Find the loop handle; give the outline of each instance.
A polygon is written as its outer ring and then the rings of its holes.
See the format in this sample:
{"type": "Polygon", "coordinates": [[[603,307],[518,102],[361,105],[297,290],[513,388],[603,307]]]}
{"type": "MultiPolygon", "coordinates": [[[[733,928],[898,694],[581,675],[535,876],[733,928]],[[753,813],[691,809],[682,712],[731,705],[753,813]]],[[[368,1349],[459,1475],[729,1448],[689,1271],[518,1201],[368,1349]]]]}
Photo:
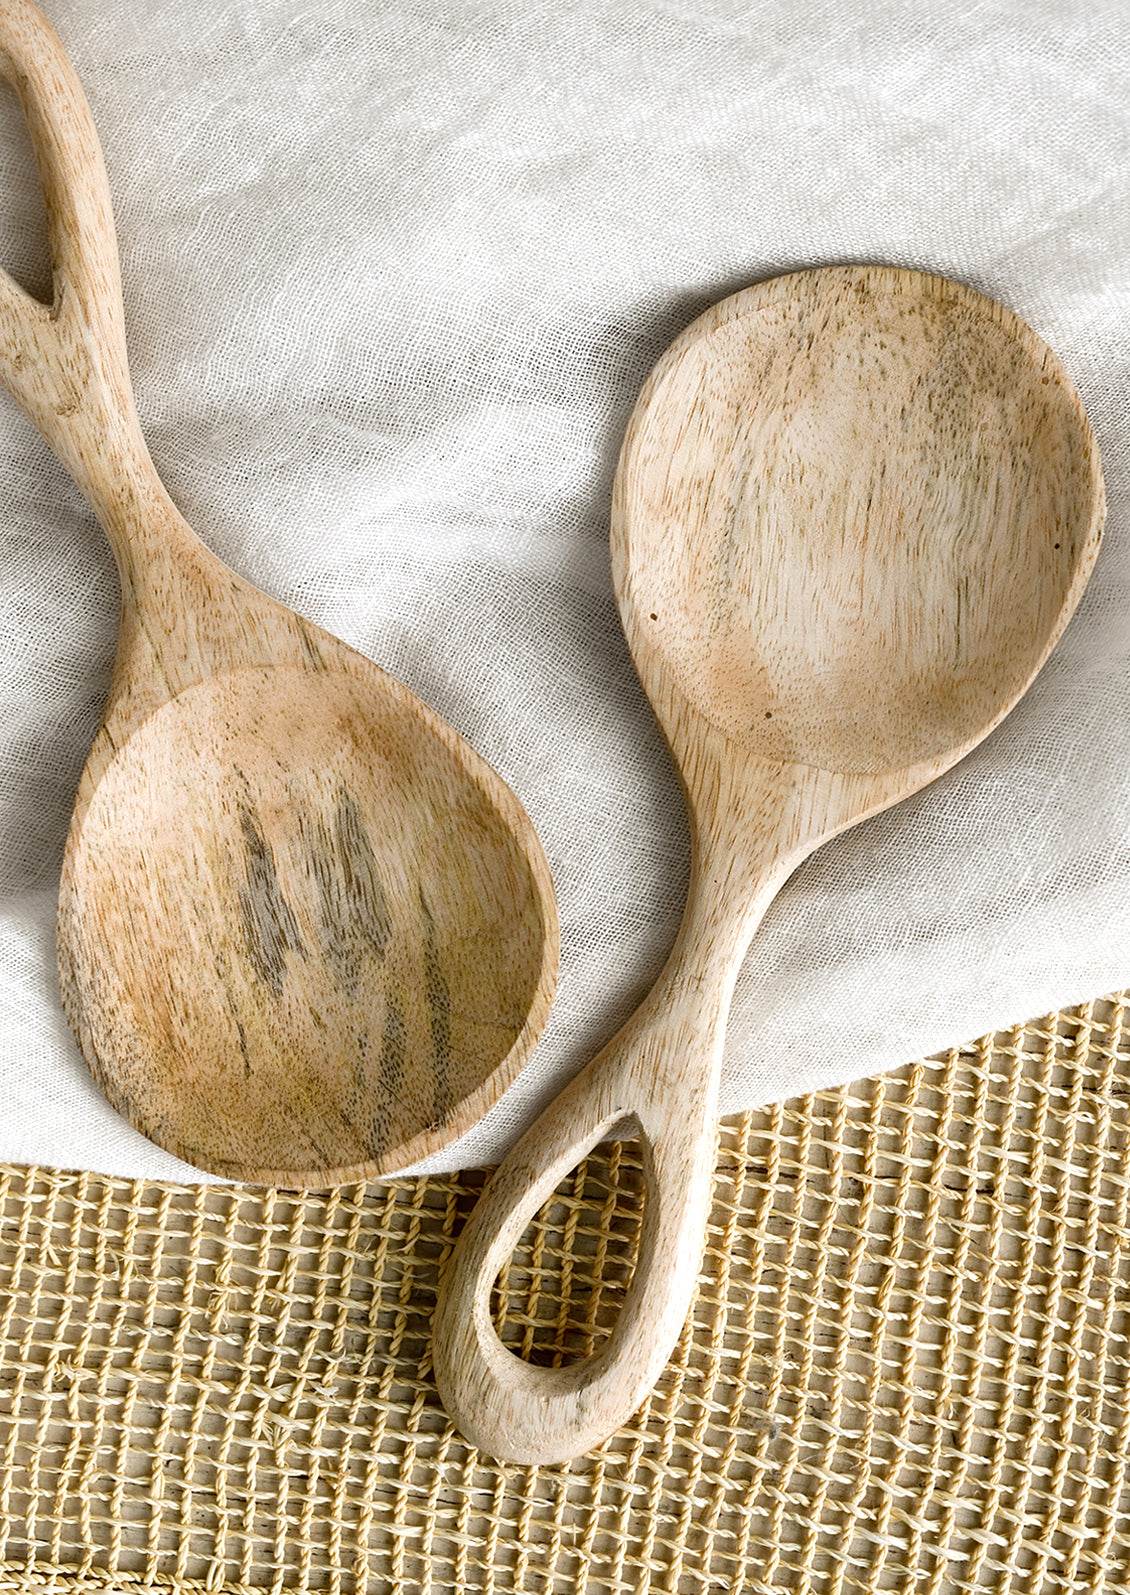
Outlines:
{"type": "Polygon", "coordinates": [[[697,749],[692,804],[692,869],[686,909],[675,945],[654,987],[617,1035],[548,1107],[500,1165],[458,1238],[440,1285],[434,1336],[434,1365],[440,1396],[466,1438],[494,1457],[524,1463],[565,1462],[604,1442],[647,1398],[678,1340],[698,1281],[715,1170],[717,1104],[725,1032],[734,985],[755,930],[783,881],[820,840],[837,828],[835,803],[822,773],[741,756],[727,743],[725,766],[716,747],[702,739],[697,749]],[[559,1369],[531,1366],[505,1349],[491,1321],[490,1298],[494,1281],[534,1215],[568,1173],[598,1142],[628,1121],[638,1128],[643,1151],[644,1209],[637,1260],[617,1321],[604,1345],[590,1359],[559,1369]]]}
{"type": "Polygon", "coordinates": [[[463,1229],[441,1282],[434,1332],[435,1373],[442,1401],[465,1437],[495,1458],[525,1463],[565,1462],[602,1443],[642,1404],[657,1380],[682,1330],[698,1278],[715,1168],[717,1101],[725,1026],[733,985],[759,913],[710,916],[705,897],[692,889],[683,928],[666,966],[646,1000],[615,1037],[548,1107],[501,1164],[463,1229]],[[491,1321],[490,1300],[493,1283],[533,1217],[569,1171],[606,1136],[634,1124],[640,1134],[645,1185],[639,1252],[617,1322],[604,1345],[590,1359],[558,1369],[530,1366],[505,1349],[491,1321]]]}
{"type": "Polygon", "coordinates": [[[640,1037],[622,1034],[570,1084],[513,1150],[480,1199],[460,1237],[441,1288],[435,1323],[434,1357],[437,1382],[444,1405],[466,1438],[493,1457],[524,1463],[564,1462],[600,1444],[643,1402],[659,1376],[682,1329],[698,1275],[715,1168],[717,1071],[697,1058],[702,1073],[697,1089],[673,1105],[635,1098],[633,1087],[648,1065],[633,1068],[634,1052],[650,1050],[640,1037]],[[590,1359],[555,1370],[526,1364],[504,1347],[490,1319],[492,1284],[533,1216],[567,1173],[607,1135],[632,1122],[639,1127],[646,1191],[638,1256],[618,1319],[604,1346],[590,1359]]]}
{"type": "Polygon", "coordinates": [[[118,257],[107,178],[99,141],[81,86],[54,30],[30,0],[0,0],[0,72],[18,93],[23,107],[44,195],[53,279],[53,304],[45,307],[0,269],[0,379],[72,470],[75,452],[83,452],[83,439],[68,436],[83,429],[81,415],[93,407],[103,427],[109,419],[136,428],[126,355],[118,257]]]}

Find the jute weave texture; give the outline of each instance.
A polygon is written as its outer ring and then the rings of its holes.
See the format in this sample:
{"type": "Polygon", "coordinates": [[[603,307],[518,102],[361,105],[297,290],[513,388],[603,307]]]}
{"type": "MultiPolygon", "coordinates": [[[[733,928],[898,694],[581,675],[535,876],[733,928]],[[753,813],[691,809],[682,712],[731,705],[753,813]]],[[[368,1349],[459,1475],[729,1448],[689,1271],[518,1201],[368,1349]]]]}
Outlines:
{"type": "MultiPolygon", "coordinates": [[[[16,1168],[3,1170],[3,1288],[0,1303],[0,1589],[393,1592],[738,1592],[1124,1592],[1130,1585],[1130,1407],[1126,1392],[1130,1342],[1130,994],[1124,993],[908,1067],[898,1074],[729,1121],[720,1129],[715,1208],[697,1298],[680,1346],[648,1406],[600,1451],[564,1468],[500,1467],[472,1452],[447,1423],[432,1382],[429,1333],[438,1267],[482,1183],[482,1174],[350,1187],[323,1195],[175,1186],[16,1168]]],[[[498,1291],[503,1338],[530,1359],[555,1360],[585,1352],[606,1333],[629,1273],[640,1208],[639,1163],[628,1143],[592,1155],[533,1224],[498,1291]]]]}

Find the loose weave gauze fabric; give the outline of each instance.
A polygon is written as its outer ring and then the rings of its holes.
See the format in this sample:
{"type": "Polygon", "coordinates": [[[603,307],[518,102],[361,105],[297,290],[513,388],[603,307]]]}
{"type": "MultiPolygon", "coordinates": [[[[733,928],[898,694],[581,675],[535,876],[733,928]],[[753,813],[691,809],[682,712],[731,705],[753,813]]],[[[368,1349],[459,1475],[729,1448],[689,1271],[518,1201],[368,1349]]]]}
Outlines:
{"type": "MultiPolygon", "coordinates": [[[[105,149],[119,232],[129,348],[142,425],[160,474],[191,525],[235,570],[375,659],[456,727],[518,792],[543,839],[557,885],[564,934],[558,999],[536,1058],[486,1121],[429,1166],[446,1170],[489,1162],[629,1012],[656,974],[675,932],[688,880],[688,834],[678,783],[627,654],[612,595],[607,542],[610,481],[624,426],[644,376],[673,337],[706,305],[760,278],[839,261],[881,261],[955,277],[1011,307],[1053,347],[1078,385],[1100,441],[1110,501],[1106,544],[1082,607],[1036,687],[997,733],[934,787],[822,849],[789,882],[758,934],[739,983],[727,1045],[722,1109],[732,1112],[884,1071],[987,1032],[1124,986],[1130,967],[1130,528],[1127,524],[1130,469],[1130,13],[1123,2],[842,0],[624,4],[619,0],[252,1],[46,0],[82,81],[105,149]]],[[[108,684],[119,606],[112,558],[89,509],[29,424],[6,399],[0,414],[0,1160],[139,1177],[184,1179],[186,1168],[124,1125],[91,1082],[62,1016],[54,981],[53,906],[71,802],[108,684]]],[[[33,290],[49,287],[38,185],[14,94],[0,104],[0,259],[33,290]]]]}

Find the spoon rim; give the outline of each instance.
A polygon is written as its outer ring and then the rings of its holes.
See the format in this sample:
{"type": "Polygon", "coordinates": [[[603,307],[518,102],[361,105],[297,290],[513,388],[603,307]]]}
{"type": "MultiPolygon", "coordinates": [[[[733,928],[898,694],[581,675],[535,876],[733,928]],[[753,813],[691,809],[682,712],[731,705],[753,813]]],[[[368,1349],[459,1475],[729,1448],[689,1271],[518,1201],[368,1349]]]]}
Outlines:
{"type": "Polygon", "coordinates": [[[1101,545],[1106,509],[1105,487],[1098,444],[1077,387],[1059,357],[1025,320],[1005,305],[965,283],[934,273],[882,263],[837,263],[801,269],[753,282],[706,307],[663,351],[642,385],[626,428],[614,475],[610,539],[613,589],[633,662],[673,753],[684,786],[692,797],[696,772],[687,768],[686,751],[705,726],[726,752],[753,766],[823,770],[825,774],[855,778],[834,766],[746,749],[695,702],[681,683],[662,644],[642,621],[633,593],[632,524],[629,491],[638,439],[668,378],[690,350],[732,322],[795,296],[798,288],[825,283],[830,292],[843,292],[864,283],[874,290],[959,303],[998,322],[1047,373],[1070,404],[1087,454],[1087,478],[1091,489],[1090,512],[1058,610],[1026,677],[970,735],[925,758],[875,771],[875,780],[888,787],[896,777],[907,794],[957,763],[998,727],[1029,689],[1062,636],[1090,579],[1101,545]]]}

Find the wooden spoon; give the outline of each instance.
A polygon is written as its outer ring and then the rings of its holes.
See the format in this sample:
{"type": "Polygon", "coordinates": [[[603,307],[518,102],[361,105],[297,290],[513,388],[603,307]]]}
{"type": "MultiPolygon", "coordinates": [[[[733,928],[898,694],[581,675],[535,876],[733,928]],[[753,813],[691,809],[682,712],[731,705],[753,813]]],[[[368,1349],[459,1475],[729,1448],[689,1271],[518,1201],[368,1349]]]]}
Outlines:
{"type": "Polygon", "coordinates": [[[818,844],[924,786],[984,738],[1026,690],[1074,610],[1096,556],[1104,508],[1098,453],[1078,396],[1055,356],[1016,316],[964,287],[910,271],[865,267],[810,271],[764,283],[717,304],[676,341],[647,382],[627,431],[613,496],[612,556],[617,594],[632,654],[682,776],[692,821],[693,865],[687,913],[668,963],[640,1009],[519,1142],[494,1177],[459,1240],[445,1278],[435,1329],[435,1366],[442,1399],[467,1438],[491,1454],[525,1463],[564,1461],[605,1440],[646,1397],[677,1340],[696,1281],[712,1187],[717,1091],[724,1025],[735,980],[753,932],[786,878],[818,844]],[[634,1127],[641,1140],[647,1190],[638,1258],[617,1325],[593,1358],[556,1370],[526,1365],[502,1347],[490,1319],[490,1286],[536,1210],[599,1139],[634,1127]]]}
{"type": "Polygon", "coordinates": [[[0,3],[0,69],[21,95],[45,191],[55,302],[45,307],[0,273],[0,376],[90,499],[117,555],[123,598],[120,642],[107,709],[80,786],[64,864],[57,931],[62,1000],[88,1062],[113,1104],[150,1138],[197,1166],[238,1179],[311,1187],[404,1167],[458,1137],[492,1105],[529,1055],[548,1014],[556,973],[558,929],[550,872],[532,827],[514,795],[452,729],[375,665],[240,579],[201,545],[164,492],[139,431],[127,371],[117,257],[104,165],[83,93],[55,34],[28,0],[0,3]]]}

